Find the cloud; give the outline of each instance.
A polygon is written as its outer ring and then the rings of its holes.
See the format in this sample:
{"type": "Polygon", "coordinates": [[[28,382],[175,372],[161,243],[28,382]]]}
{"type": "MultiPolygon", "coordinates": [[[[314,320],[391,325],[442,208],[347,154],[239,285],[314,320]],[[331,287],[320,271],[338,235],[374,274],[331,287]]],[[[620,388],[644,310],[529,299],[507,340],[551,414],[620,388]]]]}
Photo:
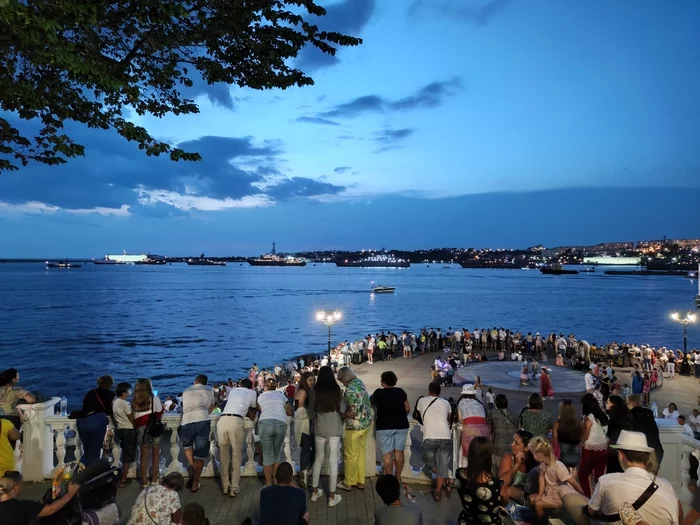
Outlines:
{"type": "Polygon", "coordinates": [[[500,13],[512,3],[512,0],[481,0],[479,5],[466,5],[472,3],[466,0],[415,0],[409,9],[409,14],[417,17],[422,15],[427,12],[434,12],[449,18],[458,18],[466,21],[477,27],[485,27],[500,13]]]}
{"type": "MultiPolygon", "coordinates": [[[[230,86],[224,83],[219,83],[209,84],[199,76],[195,76],[192,80],[193,84],[191,88],[188,89],[187,93],[194,97],[202,95],[206,96],[213,105],[223,107],[234,111],[235,107],[234,99],[231,95],[231,90],[230,86]]],[[[236,98],[237,101],[242,99],[236,98]]]]}
{"type": "MultiPolygon", "coordinates": [[[[345,189],[339,186],[316,184],[313,179],[299,178],[288,179],[281,169],[283,148],[280,141],[257,141],[252,137],[230,137],[206,136],[176,144],[187,151],[198,151],[204,160],[197,162],[173,162],[167,157],[147,157],[132,143],[128,142],[111,131],[95,130],[73,123],[66,123],[65,131],[78,142],[85,145],[85,156],[69,160],[67,164],[51,167],[34,163],[15,172],[4,173],[0,178],[0,209],[6,213],[51,213],[61,210],[76,214],[95,213],[106,215],[146,214],[153,216],[175,215],[194,210],[206,211],[267,206],[282,198],[316,196],[325,192],[336,193],[345,189]]],[[[10,115],[10,122],[31,136],[33,124],[19,121],[10,115]]]]}
{"type": "Polygon", "coordinates": [[[317,118],[354,118],[367,113],[379,113],[403,111],[422,108],[433,108],[441,105],[461,86],[461,82],[457,77],[449,80],[434,82],[427,85],[410,95],[399,99],[391,100],[378,95],[368,95],[356,98],[348,102],[340,104],[327,111],[318,114],[317,118]]]}
{"type": "Polygon", "coordinates": [[[337,174],[343,174],[351,170],[353,168],[345,166],[344,166],[342,167],[336,167],[333,171],[337,174]]]}
{"type": "MultiPolygon", "coordinates": [[[[330,5],[324,6],[326,10],[326,15],[322,17],[307,16],[307,22],[318,26],[320,31],[338,32],[350,36],[358,36],[367,24],[375,10],[377,0],[344,0],[330,5]]],[[[300,51],[295,64],[299,69],[309,72],[327,67],[331,67],[339,63],[337,56],[333,56],[322,52],[312,46],[307,46],[300,51]]]]}
{"type": "Polygon", "coordinates": [[[336,185],[326,182],[303,177],[293,177],[284,180],[273,186],[266,189],[266,194],[277,200],[282,201],[300,197],[316,197],[324,195],[337,195],[347,188],[344,186],[336,185]]]}
{"type": "Polygon", "coordinates": [[[375,153],[380,153],[395,149],[400,149],[403,147],[400,143],[405,139],[414,134],[416,130],[411,128],[397,129],[385,128],[385,129],[377,133],[374,139],[379,146],[375,153]]]}
{"type": "Polygon", "coordinates": [[[319,117],[303,116],[296,119],[296,122],[305,123],[324,125],[333,126],[340,126],[339,123],[331,120],[319,117]]]}

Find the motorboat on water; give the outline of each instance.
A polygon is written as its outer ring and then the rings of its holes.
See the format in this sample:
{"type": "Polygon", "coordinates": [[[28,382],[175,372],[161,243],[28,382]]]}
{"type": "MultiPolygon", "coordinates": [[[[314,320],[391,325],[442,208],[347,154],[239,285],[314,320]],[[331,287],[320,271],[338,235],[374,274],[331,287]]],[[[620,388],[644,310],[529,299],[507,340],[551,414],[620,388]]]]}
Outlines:
{"type": "Polygon", "coordinates": [[[372,293],[394,293],[395,291],[395,287],[384,286],[380,285],[374,285],[372,288],[372,293]]]}
{"type": "Polygon", "coordinates": [[[592,273],[596,272],[596,269],[594,267],[591,267],[587,268],[580,270],[581,273],[592,273]]]}
{"type": "Polygon", "coordinates": [[[81,264],[73,263],[66,261],[60,262],[56,262],[46,261],[46,267],[51,268],[70,269],[79,268],[82,266],[81,264]]]}
{"type": "Polygon", "coordinates": [[[540,269],[541,273],[547,275],[574,275],[579,274],[579,271],[577,270],[564,269],[561,265],[550,265],[540,269]]]}

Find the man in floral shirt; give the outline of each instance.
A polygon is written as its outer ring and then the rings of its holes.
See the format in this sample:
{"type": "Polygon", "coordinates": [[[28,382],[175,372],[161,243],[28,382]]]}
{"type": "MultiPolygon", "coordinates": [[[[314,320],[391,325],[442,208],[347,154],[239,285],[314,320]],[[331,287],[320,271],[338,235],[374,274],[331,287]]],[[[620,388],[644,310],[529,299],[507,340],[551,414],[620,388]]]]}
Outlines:
{"type": "Polygon", "coordinates": [[[341,414],[345,422],[344,443],[344,460],[345,478],[343,482],[338,483],[339,488],[349,491],[354,486],[361,490],[364,489],[366,456],[366,441],[372,422],[372,413],[369,395],[364,384],[349,367],[343,367],[338,370],[337,379],[346,387],[343,400],[347,409],[341,414]]]}

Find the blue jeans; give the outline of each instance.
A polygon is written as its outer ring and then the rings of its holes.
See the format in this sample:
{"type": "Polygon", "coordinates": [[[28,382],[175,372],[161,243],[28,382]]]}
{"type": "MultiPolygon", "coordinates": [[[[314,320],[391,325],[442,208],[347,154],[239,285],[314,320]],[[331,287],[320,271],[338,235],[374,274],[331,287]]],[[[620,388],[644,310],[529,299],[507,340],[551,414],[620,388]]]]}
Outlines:
{"type": "Polygon", "coordinates": [[[76,420],[76,428],[79,436],[84,448],[84,453],[80,461],[87,467],[100,460],[101,453],[108,424],[106,413],[99,413],[94,413],[85,417],[76,420]]]}
{"type": "Polygon", "coordinates": [[[438,477],[447,478],[450,464],[452,457],[452,440],[448,439],[424,439],[421,445],[422,458],[424,463],[424,471],[427,473],[432,473],[432,469],[436,468],[438,477]]]}
{"type": "Polygon", "coordinates": [[[211,426],[210,420],[205,420],[180,426],[178,431],[181,441],[182,449],[194,449],[193,452],[194,459],[202,461],[206,460],[209,455],[209,441],[211,426]]]}
{"type": "Polygon", "coordinates": [[[260,438],[263,458],[263,465],[268,466],[281,463],[283,455],[284,443],[287,430],[287,423],[274,419],[258,420],[258,434],[260,438]]]}

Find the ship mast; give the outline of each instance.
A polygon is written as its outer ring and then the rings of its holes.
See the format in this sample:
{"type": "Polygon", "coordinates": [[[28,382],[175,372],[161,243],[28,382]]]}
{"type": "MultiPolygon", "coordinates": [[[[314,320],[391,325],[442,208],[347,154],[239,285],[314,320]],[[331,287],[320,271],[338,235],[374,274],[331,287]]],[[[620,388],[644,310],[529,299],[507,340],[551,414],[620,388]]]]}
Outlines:
{"type": "Polygon", "coordinates": [[[277,243],[273,242],[272,241],[272,246],[271,255],[276,255],[276,251],[275,244],[277,243]]]}

